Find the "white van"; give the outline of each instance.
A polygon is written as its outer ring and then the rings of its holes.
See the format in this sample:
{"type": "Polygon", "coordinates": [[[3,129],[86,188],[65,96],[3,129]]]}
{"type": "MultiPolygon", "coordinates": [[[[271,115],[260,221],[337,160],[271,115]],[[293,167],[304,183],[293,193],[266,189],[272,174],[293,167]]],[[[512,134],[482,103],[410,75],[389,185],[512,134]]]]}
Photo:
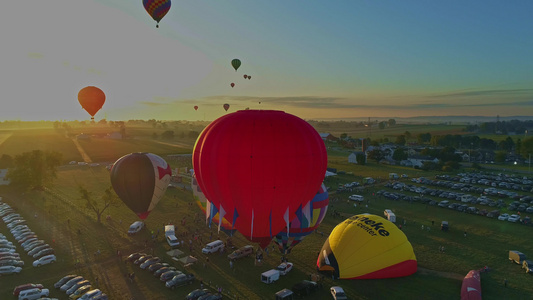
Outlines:
{"type": "Polygon", "coordinates": [[[221,249],[225,248],[224,247],[224,242],[220,240],[216,240],[207,244],[202,250],[202,253],[206,254],[211,253],[215,253],[221,249]]]}
{"type": "Polygon", "coordinates": [[[278,280],[280,276],[280,271],[273,269],[262,273],[261,276],[261,281],[268,284],[271,283],[272,283],[278,280]]]}
{"type": "Polygon", "coordinates": [[[132,235],[139,232],[140,231],[144,228],[144,223],[140,221],[136,221],[130,225],[128,232],[129,235],[132,235]]]}
{"type": "Polygon", "coordinates": [[[384,211],[384,215],[387,219],[388,220],[391,222],[395,223],[396,221],[396,217],[394,213],[389,209],[385,209],[384,211]]]}
{"type": "Polygon", "coordinates": [[[48,296],[49,294],[49,290],[47,289],[34,288],[30,289],[24,290],[19,293],[19,300],[29,300],[38,299],[44,296],[48,296]]]}

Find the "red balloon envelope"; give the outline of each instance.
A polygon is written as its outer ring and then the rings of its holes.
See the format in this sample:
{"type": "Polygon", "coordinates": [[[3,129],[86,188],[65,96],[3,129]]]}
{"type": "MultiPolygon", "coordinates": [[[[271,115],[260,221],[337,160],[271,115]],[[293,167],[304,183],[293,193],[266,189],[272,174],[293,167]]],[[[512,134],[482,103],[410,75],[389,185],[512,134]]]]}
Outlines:
{"type": "Polygon", "coordinates": [[[205,128],[198,138],[193,153],[193,165],[199,185],[206,196],[235,228],[251,241],[260,243],[261,247],[266,247],[274,235],[280,232],[296,215],[296,210],[313,199],[324,178],[327,165],[327,155],[324,143],[314,128],[305,121],[293,115],[280,111],[256,110],[241,110],[224,116],[214,121],[205,128]]]}
{"type": "Polygon", "coordinates": [[[92,86],[87,86],[79,91],[78,96],[78,100],[82,107],[84,109],[91,115],[91,119],[95,120],[94,119],[94,115],[100,110],[104,103],[106,98],[104,92],[100,89],[96,87],[92,86]]]}

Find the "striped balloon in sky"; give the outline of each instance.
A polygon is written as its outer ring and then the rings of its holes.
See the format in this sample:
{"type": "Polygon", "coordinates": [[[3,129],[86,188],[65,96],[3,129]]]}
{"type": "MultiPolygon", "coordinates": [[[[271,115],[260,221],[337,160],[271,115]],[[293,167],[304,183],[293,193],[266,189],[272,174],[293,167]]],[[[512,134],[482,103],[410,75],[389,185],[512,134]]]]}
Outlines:
{"type": "MultiPolygon", "coordinates": [[[[143,0],[143,3],[144,7],[150,16],[158,23],[159,23],[161,19],[165,16],[170,9],[171,5],[171,1],[169,0],[143,0]]],[[[159,26],[157,23],[156,27],[158,28],[159,26]]]]}

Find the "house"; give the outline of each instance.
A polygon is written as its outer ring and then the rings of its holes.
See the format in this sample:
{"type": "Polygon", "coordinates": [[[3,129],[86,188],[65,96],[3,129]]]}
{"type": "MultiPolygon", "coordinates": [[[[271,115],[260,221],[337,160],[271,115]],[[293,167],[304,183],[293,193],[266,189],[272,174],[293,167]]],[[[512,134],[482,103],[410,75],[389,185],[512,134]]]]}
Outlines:
{"type": "Polygon", "coordinates": [[[348,157],[348,162],[351,163],[358,164],[357,160],[357,156],[360,155],[364,155],[366,160],[366,153],[364,152],[358,151],[356,152],[352,152],[348,157]]]}
{"type": "Polygon", "coordinates": [[[323,141],[337,141],[338,139],[338,138],[329,133],[319,133],[319,134],[323,141]]]}
{"type": "Polygon", "coordinates": [[[421,169],[424,164],[424,162],[430,162],[437,163],[440,161],[436,158],[432,158],[434,159],[428,158],[409,158],[405,160],[402,160],[400,163],[401,166],[413,167],[414,168],[416,167],[421,169]]]}

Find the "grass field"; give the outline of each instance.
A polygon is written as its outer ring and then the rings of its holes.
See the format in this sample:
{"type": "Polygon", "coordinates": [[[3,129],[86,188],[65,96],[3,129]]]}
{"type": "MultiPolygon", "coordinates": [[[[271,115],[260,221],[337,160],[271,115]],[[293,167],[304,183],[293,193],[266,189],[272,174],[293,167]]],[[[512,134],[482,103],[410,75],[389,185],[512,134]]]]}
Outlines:
{"type": "MultiPolygon", "coordinates": [[[[328,299],[330,285],[341,285],[352,299],[459,299],[462,278],[470,270],[488,265],[493,271],[482,275],[483,299],[530,299],[533,292],[532,277],[507,259],[508,250],[518,250],[533,256],[533,245],[530,240],[533,228],[421,204],[387,200],[371,195],[383,187],[378,186],[366,188],[362,193],[369,202],[369,208],[355,207],[347,201],[347,195],[330,194],[330,212],[336,210],[342,213],[343,218],[336,218],[329,214],[319,228],[320,233],[312,233],[287,256],[295,265],[295,269],[275,283],[267,286],[259,281],[260,274],[278,264],[281,256],[277,250],[268,255],[261,266],[255,266],[252,257],[239,259],[231,270],[226,255],[210,255],[209,263],[199,250],[205,243],[216,238],[227,239],[227,235],[205,225],[203,215],[193,200],[191,192],[180,188],[168,189],[164,197],[146,220],[147,229],[135,236],[127,236],[127,227],[138,218],[122,202],[105,212],[111,218],[100,223],[79,198],[77,187],[81,184],[98,196],[110,185],[108,172],[104,167],[72,166],[61,166],[55,184],[45,191],[15,192],[4,186],[0,187],[0,194],[4,201],[15,207],[28,221],[28,225],[44,240],[53,246],[58,257],[56,264],[33,268],[31,258],[18,248],[25,265],[21,274],[0,278],[0,299],[9,299],[14,286],[28,282],[41,283],[51,289],[51,296],[66,300],[65,294],[52,288],[53,283],[66,274],[76,273],[94,282],[98,275],[100,288],[114,299],[159,299],[182,298],[191,290],[200,286],[198,279],[193,285],[171,291],[149,273],[118,258],[116,253],[119,249],[124,256],[137,251],[153,253],[181,270],[185,270],[182,264],[172,260],[164,253],[170,249],[162,238],[163,225],[170,222],[176,224],[178,233],[187,245],[191,239],[193,248],[185,247],[180,250],[199,258],[198,262],[187,270],[212,288],[221,287],[228,299],[272,299],[276,291],[286,288],[316,272],[315,267],[317,254],[329,234],[337,224],[352,215],[365,212],[381,215],[386,207],[395,211],[399,221],[407,220],[403,230],[412,244],[419,264],[419,271],[410,277],[376,280],[353,280],[349,281],[324,279],[324,288],[306,299],[328,299]],[[438,225],[443,219],[450,222],[451,230],[447,232],[438,231],[438,225]],[[132,284],[124,275],[135,271],[136,279],[132,284]],[[152,242],[151,232],[157,233],[161,234],[152,242]],[[446,246],[446,253],[439,253],[439,246],[446,246]],[[431,231],[421,230],[421,225],[430,226],[431,231]],[[508,288],[503,287],[503,279],[508,279],[508,288]],[[201,237],[197,241],[192,236],[195,232],[201,237]],[[82,266],[74,267],[77,259],[82,266]],[[462,235],[464,231],[468,232],[467,238],[462,235]],[[100,255],[93,254],[98,250],[102,251],[100,255]]],[[[436,174],[395,166],[376,165],[373,161],[366,166],[349,165],[343,151],[330,153],[328,166],[343,170],[348,174],[326,178],[326,184],[332,191],[340,183],[358,181],[367,176],[386,180],[390,172],[405,173],[412,177],[430,177],[436,174]]],[[[132,140],[114,145],[102,143],[82,145],[86,152],[98,157],[108,155],[101,149],[108,149],[110,153],[117,153],[135,145],[158,150],[161,155],[174,149],[176,153],[190,152],[192,148],[171,147],[167,149],[148,140],[132,140]]],[[[236,246],[243,246],[249,243],[239,234],[231,238],[236,246]]],[[[5,225],[0,224],[0,232],[11,238],[5,225]]],[[[55,148],[55,143],[43,143],[41,147],[55,148]]],[[[69,147],[65,149],[73,155],[78,151],[69,147]]],[[[50,135],[50,140],[59,141],[59,136],[50,135]]],[[[181,163],[171,161],[172,167],[180,167],[181,163]]],[[[2,147],[8,146],[13,134],[2,147]]]]}

